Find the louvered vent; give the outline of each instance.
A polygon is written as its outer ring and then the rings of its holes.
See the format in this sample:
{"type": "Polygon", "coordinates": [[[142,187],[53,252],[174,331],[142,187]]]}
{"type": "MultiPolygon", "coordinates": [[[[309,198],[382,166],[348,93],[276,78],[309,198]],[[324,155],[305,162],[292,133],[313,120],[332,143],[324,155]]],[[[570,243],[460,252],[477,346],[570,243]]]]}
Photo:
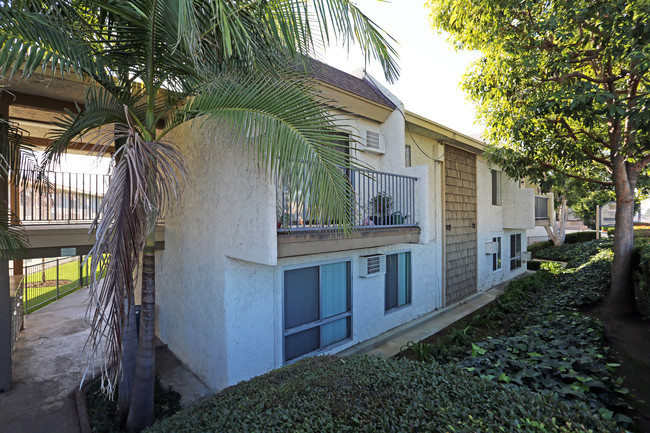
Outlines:
{"type": "Polygon", "coordinates": [[[371,153],[381,154],[385,153],[385,149],[383,141],[382,136],[378,131],[367,130],[366,133],[365,147],[364,151],[371,153]]]}
{"type": "Polygon", "coordinates": [[[386,274],[386,259],[385,255],[381,254],[373,254],[375,255],[361,256],[360,259],[360,276],[365,278],[382,275],[386,274]]]}
{"type": "Polygon", "coordinates": [[[373,149],[378,150],[379,150],[380,144],[380,135],[378,132],[372,131],[366,131],[366,146],[373,149]]]}

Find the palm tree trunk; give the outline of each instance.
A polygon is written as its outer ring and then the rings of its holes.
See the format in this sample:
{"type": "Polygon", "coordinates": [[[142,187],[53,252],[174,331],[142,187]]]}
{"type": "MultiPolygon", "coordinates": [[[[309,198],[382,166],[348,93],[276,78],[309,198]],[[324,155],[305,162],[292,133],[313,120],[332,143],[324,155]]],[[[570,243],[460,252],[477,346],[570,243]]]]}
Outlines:
{"type": "Polygon", "coordinates": [[[143,257],[142,292],[139,342],[138,347],[132,399],[126,426],[129,431],[139,431],[154,423],[154,394],[155,372],[155,248],[155,228],[152,228],[146,239],[143,257]]]}
{"type": "Polygon", "coordinates": [[[136,321],[134,297],[132,296],[125,300],[125,307],[128,312],[128,318],[122,333],[122,371],[118,387],[118,410],[122,416],[126,416],[130,407],[133,391],[133,384],[135,372],[138,343],[137,336],[137,326],[136,321]]]}

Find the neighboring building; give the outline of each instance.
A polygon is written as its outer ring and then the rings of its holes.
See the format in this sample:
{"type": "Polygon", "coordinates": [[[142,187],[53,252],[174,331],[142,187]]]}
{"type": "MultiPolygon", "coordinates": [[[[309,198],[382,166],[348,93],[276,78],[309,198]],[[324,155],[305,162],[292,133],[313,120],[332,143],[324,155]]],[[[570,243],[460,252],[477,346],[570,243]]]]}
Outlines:
{"type": "Polygon", "coordinates": [[[524,272],[526,230],[535,226],[534,191],[521,187],[487,166],[481,155],[483,143],[411,113],[405,113],[401,102],[369,77],[358,78],[322,64],[317,72],[324,93],[344,106],[348,124],[340,132],[359,136],[361,142],[350,146],[349,152],[376,170],[348,172],[362,203],[354,209],[358,231],[344,239],[317,220],[302,203],[291,202],[281,178],[267,176],[238,148],[227,142],[214,143],[213,136],[202,129],[183,126],[173,137],[185,156],[194,181],[165,223],[165,248],[157,256],[157,329],[160,339],[215,391],[309,355],[335,353],[475,294],[524,272]]]}

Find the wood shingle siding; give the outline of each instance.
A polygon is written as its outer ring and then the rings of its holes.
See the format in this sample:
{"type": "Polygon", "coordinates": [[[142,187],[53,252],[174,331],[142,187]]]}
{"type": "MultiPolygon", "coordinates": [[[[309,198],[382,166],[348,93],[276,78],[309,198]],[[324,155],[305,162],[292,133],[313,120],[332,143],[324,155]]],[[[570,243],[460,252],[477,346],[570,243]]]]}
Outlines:
{"type": "Polygon", "coordinates": [[[477,292],[477,214],[476,155],[446,144],[445,149],[445,220],[446,284],[446,304],[449,305],[477,292]]]}

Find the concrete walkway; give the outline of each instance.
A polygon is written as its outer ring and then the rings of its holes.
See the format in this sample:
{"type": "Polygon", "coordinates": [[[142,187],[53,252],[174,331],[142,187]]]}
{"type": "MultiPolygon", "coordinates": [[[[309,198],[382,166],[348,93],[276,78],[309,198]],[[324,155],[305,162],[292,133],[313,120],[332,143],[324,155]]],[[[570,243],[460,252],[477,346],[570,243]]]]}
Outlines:
{"type": "Polygon", "coordinates": [[[349,348],[337,355],[342,356],[347,356],[359,354],[366,354],[387,357],[391,357],[399,353],[406,344],[410,341],[418,342],[444,329],[493,301],[503,293],[508,281],[483,292],[479,293],[451,306],[425,315],[413,321],[388,331],[376,337],[349,348]]]}
{"type": "MultiPolygon", "coordinates": [[[[13,390],[0,394],[0,431],[22,433],[75,433],[80,432],[74,392],[78,387],[86,366],[85,359],[81,354],[89,332],[89,327],[84,318],[88,297],[88,289],[81,289],[26,316],[24,330],[20,334],[12,360],[13,390]]],[[[183,395],[182,404],[187,405],[194,400],[210,393],[209,389],[180,363],[168,349],[157,350],[157,371],[165,384],[169,384],[183,395]]]]}

